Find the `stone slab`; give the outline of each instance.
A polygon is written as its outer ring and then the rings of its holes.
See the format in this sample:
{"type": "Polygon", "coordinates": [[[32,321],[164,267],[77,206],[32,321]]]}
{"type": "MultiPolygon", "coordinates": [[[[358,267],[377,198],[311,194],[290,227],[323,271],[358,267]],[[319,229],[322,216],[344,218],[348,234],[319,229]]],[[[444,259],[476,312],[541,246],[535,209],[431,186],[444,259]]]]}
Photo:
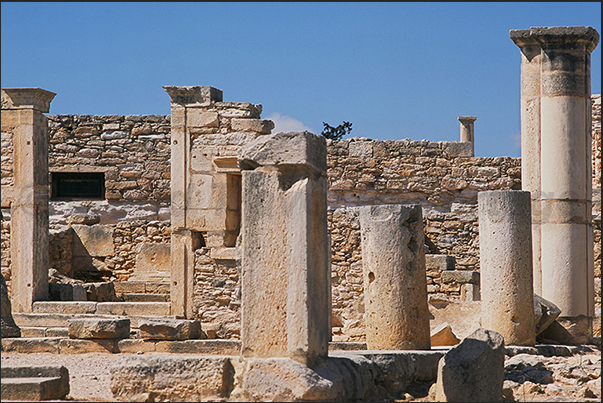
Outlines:
{"type": "Polygon", "coordinates": [[[85,301],[71,301],[73,302],[65,301],[37,301],[33,303],[33,313],[76,314],[92,314],[96,312],[97,306],[97,302],[85,301]]]}
{"type": "Polygon", "coordinates": [[[113,339],[69,339],[61,338],[59,341],[59,349],[61,354],[73,354],[96,353],[118,353],[117,340],[113,339]]]}
{"type": "Polygon", "coordinates": [[[99,224],[91,225],[84,225],[74,224],[72,227],[76,235],[73,239],[73,256],[78,257],[89,257],[87,256],[100,257],[113,256],[115,253],[113,239],[113,229],[104,225],[99,224]]]}
{"type": "Polygon", "coordinates": [[[156,352],[174,353],[181,354],[201,354],[234,355],[239,355],[241,352],[241,342],[237,340],[206,339],[208,340],[195,340],[173,341],[157,341],[155,347],[156,352]]]}
{"type": "Polygon", "coordinates": [[[145,340],[136,338],[138,339],[122,339],[117,342],[118,353],[124,353],[135,354],[141,352],[154,352],[157,350],[155,348],[156,342],[151,340],[145,340]]]}
{"type": "Polygon", "coordinates": [[[468,284],[480,285],[480,276],[479,272],[475,271],[461,270],[447,270],[441,272],[441,283],[451,283],[468,284]]]}
{"type": "Polygon", "coordinates": [[[166,318],[149,318],[149,319],[138,320],[138,327],[140,330],[140,338],[144,339],[161,340],[174,340],[203,339],[207,337],[201,330],[201,323],[196,320],[189,320],[166,318]]]}
{"type": "Polygon", "coordinates": [[[137,248],[136,262],[134,271],[132,274],[132,280],[139,281],[152,281],[152,279],[159,277],[169,279],[171,271],[171,247],[169,243],[140,243],[137,248]]]}
{"type": "Polygon", "coordinates": [[[0,342],[2,351],[24,353],[50,353],[57,354],[61,351],[59,347],[60,341],[64,338],[56,337],[43,337],[45,338],[36,337],[28,338],[23,337],[19,338],[2,338],[0,342]]]}
{"type": "Polygon", "coordinates": [[[136,315],[159,316],[170,316],[170,302],[101,302],[103,303],[98,303],[96,312],[97,314],[122,315],[136,315]]]}
{"type": "Polygon", "coordinates": [[[119,401],[147,401],[151,395],[155,401],[223,401],[227,398],[234,386],[234,370],[230,361],[229,357],[188,356],[182,357],[159,356],[155,355],[151,356],[138,355],[126,357],[114,368],[111,374],[111,390],[115,399],[119,401]]]}
{"type": "Polygon", "coordinates": [[[67,368],[63,366],[36,366],[38,367],[21,366],[15,367],[2,365],[1,374],[1,395],[3,401],[10,400],[31,400],[36,401],[45,400],[64,399],[68,394],[70,390],[69,385],[69,372],[67,368]]]}
{"type": "Polygon", "coordinates": [[[77,339],[117,339],[128,338],[130,334],[130,320],[126,318],[79,318],[77,319],[72,319],[68,321],[68,334],[70,338],[77,339]]]}
{"type": "Polygon", "coordinates": [[[455,270],[455,257],[451,255],[435,254],[425,254],[426,266],[426,270],[437,270],[441,271],[448,270],[455,270]]]}

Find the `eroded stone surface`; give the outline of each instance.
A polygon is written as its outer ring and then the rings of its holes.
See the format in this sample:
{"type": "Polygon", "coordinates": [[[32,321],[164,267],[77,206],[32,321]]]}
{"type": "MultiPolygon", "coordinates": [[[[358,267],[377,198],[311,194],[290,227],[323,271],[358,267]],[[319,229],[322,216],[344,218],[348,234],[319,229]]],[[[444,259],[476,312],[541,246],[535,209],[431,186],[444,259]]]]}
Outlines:
{"type": "Polygon", "coordinates": [[[455,347],[448,351],[439,363],[436,387],[436,400],[442,402],[496,402],[502,400],[502,395],[504,376],[504,360],[505,354],[503,337],[499,333],[481,328],[479,328],[455,347]]]}
{"type": "Polygon", "coordinates": [[[69,335],[70,338],[79,339],[117,339],[128,338],[130,334],[130,319],[125,318],[121,319],[82,318],[78,319],[71,319],[68,321],[69,335]]]}
{"type": "Polygon", "coordinates": [[[170,319],[164,318],[150,318],[148,319],[142,319],[138,320],[138,326],[140,330],[140,338],[144,339],[161,340],[181,340],[207,338],[201,329],[201,325],[199,321],[193,320],[170,319]]]}

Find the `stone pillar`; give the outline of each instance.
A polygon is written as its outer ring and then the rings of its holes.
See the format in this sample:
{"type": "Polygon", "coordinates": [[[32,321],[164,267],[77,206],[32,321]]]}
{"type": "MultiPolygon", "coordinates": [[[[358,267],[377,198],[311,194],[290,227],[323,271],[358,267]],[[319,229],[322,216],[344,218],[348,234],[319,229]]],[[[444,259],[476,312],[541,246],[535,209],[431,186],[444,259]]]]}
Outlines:
{"type": "Polygon", "coordinates": [[[242,170],[241,284],[242,288],[241,315],[242,355],[248,357],[289,357],[310,366],[317,356],[326,356],[330,331],[330,277],[326,206],[326,143],[324,137],[307,132],[289,132],[262,136],[242,148],[239,155],[239,165],[242,170]]]}
{"type": "Polygon", "coordinates": [[[50,103],[56,94],[37,88],[2,88],[2,126],[13,126],[12,140],[14,149],[13,159],[14,163],[13,173],[14,177],[13,198],[11,205],[11,266],[12,307],[15,312],[32,312],[34,301],[48,299],[49,237],[48,199],[49,195],[48,175],[48,128],[45,113],[49,112],[50,103]]]}
{"type": "Polygon", "coordinates": [[[537,41],[529,35],[529,30],[514,30],[509,33],[511,38],[521,51],[521,83],[520,87],[521,145],[521,158],[522,190],[531,191],[532,229],[532,245],[534,292],[542,296],[541,247],[540,210],[541,188],[541,115],[540,108],[541,104],[540,95],[541,89],[540,74],[542,57],[540,47],[537,41]]]}
{"type": "MultiPolygon", "coordinates": [[[[556,304],[562,311],[560,322],[567,321],[567,328],[578,343],[588,341],[594,313],[594,278],[592,214],[592,177],[590,71],[590,54],[599,42],[599,34],[592,27],[544,27],[524,30],[511,31],[511,37],[534,61],[533,69],[522,71],[522,92],[524,72],[528,88],[528,82],[538,83],[539,108],[538,133],[540,137],[540,218],[542,290],[542,297],[556,304]]],[[[536,89],[531,92],[536,97],[536,89]]],[[[532,127],[536,127],[536,122],[532,122],[532,127]]]]}
{"type": "Polygon", "coordinates": [[[170,95],[171,101],[171,228],[172,232],[171,243],[171,314],[183,318],[192,318],[194,314],[192,305],[194,274],[194,249],[201,245],[201,233],[191,230],[190,218],[187,210],[191,164],[190,154],[191,146],[191,139],[189,127],[189,107],[198,108],[222,99],[222,92],[212,87],[198,86],[163,86],[164,90],[170,95]]]}
{"type": "Polygon", "coordinates": [[[503,335],[506,345],[534,346],[535,342],[535,326],[534,322],[532,266],[530,193],[526,191],[510,191],[486,191],[478,193],[481,285],[481,319],[482,327],[498,332],[503,335]]]}
{"type": "Polygon", "coordinates": [[[474,156],[474,123],[477,118],[472,116],[459,116],[458,119],[460,122],[460,142],[470,142],[472,145],[472,156],[474,156]]]}
{"type": "Polygon", "coordinates": [[[378,205],[359,207],[364,283],[365,318],[367,349],[372,350],[407,350],[430,349],[430,332],[426,277],[423,224],[421,207],[417,205],[378,205]]]}

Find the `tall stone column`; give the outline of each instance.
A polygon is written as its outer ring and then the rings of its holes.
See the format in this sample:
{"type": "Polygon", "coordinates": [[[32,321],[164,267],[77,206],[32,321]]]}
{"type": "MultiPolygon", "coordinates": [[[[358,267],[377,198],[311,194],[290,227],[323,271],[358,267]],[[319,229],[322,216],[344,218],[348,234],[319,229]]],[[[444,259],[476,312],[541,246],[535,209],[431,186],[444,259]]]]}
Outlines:
{"type": "Polygon", "coordinates": [[[541,221],[540,214],[541,192],[541,83],[541,63],[542,59],[540,46],[537,40],[531,36],[529,30],[511,30],[510,37],[521,50],[520,103],[521,129],[521,158],[522,190],[531,191],[532,229],[532,245],[534,293],[542,295],[541,242],[541,221]]]}
{"type": "Polygon", "coordinates": [[[533,346],[535,342],[534,310],[533,305],[531,232],[530,191],[486,191],[478,193],[479,233],[480,241],[481,316],[482,327],[499,332],[504,337],[505,345],[516,345],[533,346]]]}
{"type": "Polygon", "coordinates": [[[56,94],[37,88],[2,88],[2,127],[12,126],[12,140],[14,149],[13,186],[13,199],[11,203],[11,267],[12,307],[15,312],[32,312],[34,301],[48,299],[49,237],[48,199],[49,195],[48,176],[48,128],[46,114],[49,110],[50,103],[56,94]]]}
{"type": "Polygon", "coordinates": [[[470,142],[472,145],[472,150],[471,155],[473,156],[475,155],[474,150],[474,123],[477,118],[472,116],[459,116],[458,119],[460,123],[460,142],[470,142]]]}
{"type": "MultiPolygon", "coordinates": [[[[542,296],[554,303],[562,310],[562,316],[559,320],[574,337],[576,342],[588,341],[594,313],[594,285],[593,238],[591,212],[592,196],[591,168],[592,164],[591,143],[590,54],[599,42],[599,34],[592,27],[544,27],[525,30],[511,31],[511,38],[520,46],[531,46],[530,54],[538,55],[540,61],[533,66],[533,81],[539,83],[540,116],[538,121],[540,138],[540,215],[542,296]],[[539,64],[539,77],[535,71],[539,64]]],[[[524,86],[522,68],[522,92],[524,86]]]]}
{"type": "Polygon", "coordinates": [[[242,148],[239,155],[239,165],[242,170],[242,207],[241,274],[241,323],[242,355],[248,357],[289,357],[310,366],[317,356],[326,356],[330,331],[330,277],[326,206],[326,145],[324,137],[307,132],[288,132],[262,136],[242,148]]]}
{"type": "Polygon", "coordinates": [[[422,208],[417,205],[376,205],[359,207],[364,283],[365,319],[367,349],[372,350],[413,350],[430,349],[430,331],[427,292],[422,208]]]}

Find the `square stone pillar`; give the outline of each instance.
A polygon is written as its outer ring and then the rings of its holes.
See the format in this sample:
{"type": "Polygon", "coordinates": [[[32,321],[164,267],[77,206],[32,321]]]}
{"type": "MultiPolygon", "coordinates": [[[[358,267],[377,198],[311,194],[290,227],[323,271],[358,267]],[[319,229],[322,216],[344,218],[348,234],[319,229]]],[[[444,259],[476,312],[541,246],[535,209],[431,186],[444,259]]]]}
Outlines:
{"type": "Polygon", "coordinates": [[[535,43],[533,53],[540,53],[540,74],[539,78],[540,96],[540,205],[542,296],[554,303],[562,310],[561,316],[569,322],[567,328],[574,336],[577,344],[588,340],[594,314],[594,277],[592,211],[592,177],[590,71],[590,54],[598,44],[599,34],[592,27],[544,27],[510,32],[512,37],[518,44],[535,43]]]}
{"type": "Polygon", "coordinates": [[[242,355],[248,357],[289,357],[310,366],[317,356],[326,356],[330,334],[330,289],[329,240],[327,232],[326,197],[327,186],[326,171],[326,143],[324,138],[308,132],[289,132],[263,136],[243,147],[239,155],[239,165],[242,170],[242,214],[241,281],[242,290],[241,321],[242,355]]]}
{"type": "Polygon", "coordinates": [[[11,130],[13,147],[13,183],[11,209],[11,266],[12,307],[14,312],[32,312],[33,302],[48,299],[49,237],[49,219],[48,200],[49,196],[48,171],[48,128],[46,114],[49,110],[50,103],[56,94],[37,88],[5,88],[1,92],[2,110],[2,130],[11,130]]]}
{"type": "Polygon", "coordinates": [[[192,305],[193,297],[194,269],[194,250],[201,245],[201,234],[191,225],[188,208],[189,193],[195,189],[190,189],[191,167],[191,151],[190,120],[196,116],[201,108],[214,102],[222,100],[222,92],[216,88],[205,86],[163,86],[164,90],[170,95],[171,101],[171,228],[172,232],[171,243],[171,314],[180,317],[192,318],[194,314],[192,305]]]}

